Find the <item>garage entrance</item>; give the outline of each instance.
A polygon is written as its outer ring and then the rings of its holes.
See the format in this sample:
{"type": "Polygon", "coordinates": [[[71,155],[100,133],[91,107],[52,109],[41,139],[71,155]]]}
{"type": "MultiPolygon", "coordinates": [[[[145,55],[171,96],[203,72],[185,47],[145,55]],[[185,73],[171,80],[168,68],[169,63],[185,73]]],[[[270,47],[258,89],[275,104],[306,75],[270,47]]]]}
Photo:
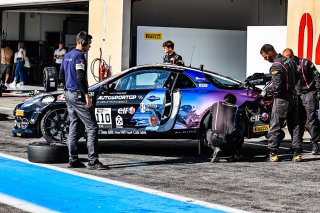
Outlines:
{"type": "MultiPolygon", "coordinates": [[[[43,4],[45,3],[24,6],[4,7],[1,8],[1,34],[0,39],[10,46],[14,53],[18,51],[17,46],[19,41],[23,41],[25,43],[26,51],[26,55],[29,59],[31,65],[30,69],[25,69],[26,75],[26,85],[42,84],[43,68],[49,66],[53,66],[54,61],[53,56],[54,52],[58,47],[59,42],[65,42],[65,49],[68,51],[75,46],[75,36],[80,30],[88,31],[88,1],[80,1],[80,2],[49,4],[43,4]]],[[[12,57],[12,64],[14,64],[14,57],[12,57]]],[[[11,81],[13,78],[13,73],[11,73],[11,81]]]]}

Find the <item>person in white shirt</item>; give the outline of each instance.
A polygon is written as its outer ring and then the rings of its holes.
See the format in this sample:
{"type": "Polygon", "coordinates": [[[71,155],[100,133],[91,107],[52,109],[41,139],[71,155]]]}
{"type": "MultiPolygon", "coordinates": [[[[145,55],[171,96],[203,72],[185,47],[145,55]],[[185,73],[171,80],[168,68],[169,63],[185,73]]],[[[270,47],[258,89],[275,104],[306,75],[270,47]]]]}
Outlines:
{"type": "Polygon", "coordinates": [[[59,43],[59,48],[55,50],[54,55],[55,62],[54,66],[56,67],[57,75],[58,77],[59,75],[61,64],[63,60],[63,58],[66,53],[66,49],[64,49],[64,43],[62,42],[59,43]]]}
{"type": "Polygon", "coordinates": [[[23,73],[24,67],[24,63],[26,55],[26,52],[25,45],[23,42],[19,42],[18,45],[18,51],[15,56],[17,63],[15,71],[14,80],[9,86],[11,87],[22,86],[24,85],[24,77],[23,73]],[[17,84],[18,79],[19,77],[20,81],[18,85],[17,84]]]}

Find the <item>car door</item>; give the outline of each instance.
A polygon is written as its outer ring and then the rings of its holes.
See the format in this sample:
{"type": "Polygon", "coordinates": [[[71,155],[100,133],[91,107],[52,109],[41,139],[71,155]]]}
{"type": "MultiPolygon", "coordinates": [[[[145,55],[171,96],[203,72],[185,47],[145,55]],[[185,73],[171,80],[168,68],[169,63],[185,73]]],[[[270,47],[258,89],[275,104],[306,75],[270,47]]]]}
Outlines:
{"type": "Polygon", "coordinates": [[[112,86],[107,90],[103,90],[97,94],[95,112],[98,125],[100,130],[100,134],[105,135],[144,135],[156,132],[161,124],[161,121],[164,117],[164,112],[166,105],[170,98],[169,90],[165,87],[174,80],[175,73],[166,70],[152,69],[147,69],[145,70],[139,70],[126,74],[119,79],[113,82],[110,82],[112,86]]]}

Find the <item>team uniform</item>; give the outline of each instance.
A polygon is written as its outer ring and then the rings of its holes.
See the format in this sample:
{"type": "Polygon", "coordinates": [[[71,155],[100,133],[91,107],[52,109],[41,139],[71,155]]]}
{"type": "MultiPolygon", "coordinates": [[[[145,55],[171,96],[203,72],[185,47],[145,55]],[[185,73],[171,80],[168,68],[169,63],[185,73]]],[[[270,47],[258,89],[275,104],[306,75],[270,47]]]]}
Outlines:
{"type": "Polygon", "coordinates": [[[300,159],[293,159],[296,160],[301,160],[300,152],[302,140],[302,137],[300,129],[298,114],[298,102],[297,95],[295,89],[297,74],[297,68],[295,63],[290,59],[284,57],[279,53],[275,58],[273,63],[270,69],[270,73],[272,76],[272,85],[267,88],[267,93],[272,93],[274,98],[272,110],[271,114],[270,129],[268,135],[268,146],[270,150],[270,161],[278,161],[278,157],[277,153],[280,143],[285,136],[285,134],[282,129],[284,122],[287,121],[288,128],[292,133],[292,147],[295,151],[295,156],[300,159]]]}
{"type": "Polygon", "coordinates": [[[163,59],[163,63],[167,63],[174,64],[182,66],[184,66],[184,60],[183,62],[182,56],[177,54],[173,51],[172,54],[166,54],[163,59]]]}
{"type": "Polygon", "coordinates": [[[70,162],[74,162],[78,160],[78,134],[80,122],[82,121],[86,128],[87,136],[88,158],[89,162],[95,162],[98,158],[97,146],[98,140],[98,127],[96,121],[93,107],[89,108],[90,109],[86,108],[86,102],[84,94],[88,94],[88,84],[85,70],[86,62],[85,54],[77,49],[73,49],[65,55],[61,67],[60,78],[64,76],[65,82],[65,96],[70,122],[68,139],[69,157],[70,162]]]}
{"type": "Polygon", "coordinates": [[[312,150],[312,154],[319,154],[319,148],[318,143],[320,140],[320,134],[319,121],[317,117],[316,111],[319,107],[318,104],[317,95],[320,90],[320,76],[315,66],[311,61],[307,59],[299,58],[295,56],[293,60],[295,61],[298,67],[299,76],[296,88],[299,95],[300,95],[299,106],[299,113],[301,129],[303,136],[304,128],[306,127],[311,136],[311,141],[313,145],[312,150]]]}

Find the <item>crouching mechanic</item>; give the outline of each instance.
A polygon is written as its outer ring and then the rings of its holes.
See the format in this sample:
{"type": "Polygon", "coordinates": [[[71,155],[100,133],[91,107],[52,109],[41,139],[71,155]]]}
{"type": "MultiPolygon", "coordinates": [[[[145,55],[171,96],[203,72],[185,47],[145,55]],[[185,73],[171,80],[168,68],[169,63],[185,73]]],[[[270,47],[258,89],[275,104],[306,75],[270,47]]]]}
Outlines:
{"type": "Polygon", "coordinates": [[[318,103],[320,96],[320,76],[314,64],[310,60],[296,57],[293,53],[292,49],[287,48],[283,51],[283,55],[293,60],[297,64],[298,68],[299,76],[296,88],[298,93],[300,97],[299,102],[299,108],[300,128],[302,132],[301,134],[302,136],[306,127],[311,137],[312,147],[312,154],[316,155],[320,154],[319,146],[318,144],[320,140],[320,130],[319,121],[317,117],[316,111],[318,108],[318,103]]]}
{"type": "Polygon", "coordinates": [[[106,169],[110,168],[101,163],[98,159],[97,142],[98,144],[98,126],[95,119],[94,108],[88,93],[88,85],[85,65],[86,61],[85,53],[90,50],[92,36],[83,31],[81,31],[76,38],[77,43],[76,48],[65,54],[61,67],[60,77],[65,76],[65,98],[67,106],[70,123],[67,141],[69,152],[69,168],[80,168],[86,166],[78,159],[78,139],[80,122],[82,121],[85,126],[87,134],[88,161],[88,169],[106,169]]]}
{"type": "Polygon", "coordinates": [[[218,162],[222,154],[232,156],[233,160],[241,160],[240,154],[242,145],[244,140],[243,134],[245,126],[240,118],[236,104],[237,98],[232,94],[227,94],[224,98],[224,100],[216,103],[212,105],[209,115],[205,118],[204,124],[207,130],[206,135],[206,139],[209,146],[214,150],[211,162],[218,162]]]}

